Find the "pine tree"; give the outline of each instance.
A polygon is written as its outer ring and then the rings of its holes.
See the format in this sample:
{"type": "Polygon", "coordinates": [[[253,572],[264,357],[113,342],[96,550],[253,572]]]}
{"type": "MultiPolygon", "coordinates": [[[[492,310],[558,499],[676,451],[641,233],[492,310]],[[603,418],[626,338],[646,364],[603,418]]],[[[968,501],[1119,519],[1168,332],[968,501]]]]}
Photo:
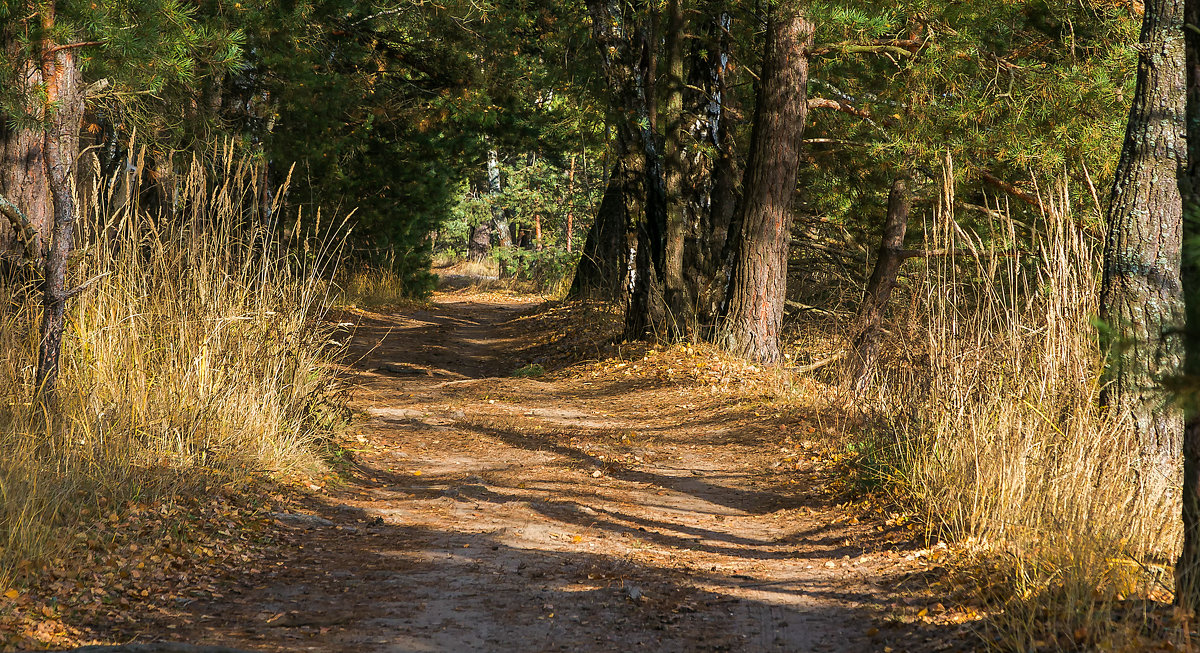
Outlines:
{"type": "Polygon", "coordinates": [[[781,333],[793,212],[792,206],[807,114],[808,52],[813,40],[813,27],[797,2],[782,2],[770,9],[750,150],[747,161],[740,217],[742,231],[730,292],[728,313],[720,328],[719,342],[730,351],[745,358],[771,364],[782,361],[779,338],[781,333]]]}
{"type": "Polygon", "coordinates": [[[1160,391],[1162,380],[1177,375],[1181,362],[1180,334],[1183,320],[1183,302],[1179,268],[1182,232],[1182,202],[1175,174],[1187,164],[1184,128],[1185,96],[1182,0],[1154,0],[1146,2],[1139,54],[1138,79],[1107,218],[1108,232],[1104,253],[1104,276],[1100,310],[1114,337],[1105,397],[1138,439],[1147,469],[1161,471],[1167,480],[1174,480],[1183,422],[1181,413],[1160,391]]]}
{"type": "Polygon", "coordinates": [[[36,375],[39,393],[52,399],[57,378],[67,300],[79,291],[68,287],[68,260],[74,246],[75,208],[70,184],[79,150],[79,134],[90,84],[142,91],[162,89],[167,84],[194,84],[201,67],[226,68],[239,59],[238,33],[215,35],[194,22],[191,11],[175,0],[155,2],[5,2],[0,5],[0,51],[0,112],[6,120],[0,130],[0,151],[17,164],[6,166],[0,178],[0,196],[15,227],[26,236],[26,251],[43,257],[41,342],[36,375]]]}

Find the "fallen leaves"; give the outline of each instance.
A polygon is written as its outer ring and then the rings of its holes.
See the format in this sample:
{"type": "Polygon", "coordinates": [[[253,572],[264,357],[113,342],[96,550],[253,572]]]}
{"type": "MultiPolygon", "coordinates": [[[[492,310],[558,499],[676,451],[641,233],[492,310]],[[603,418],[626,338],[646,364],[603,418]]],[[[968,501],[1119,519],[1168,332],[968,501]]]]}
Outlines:
{"type": "Polygon", "coordinates": [[[668,346],[657,345],[628,353],[628,359],[612,358],[581,366],[575,370],[578,375],[599,379],[614,376],[645,379],[660,384],[669,384],[696,388],[705,387],[712,393],[733,390],[743,391],[762,382],[774,382],[774,374],[725,353],[709,345],[677,345],[668,346]]]}
{"type": "Polygon", "coordinates": [[[264,507],[248,509],[235,498],[218,493],[202,500],[181,498],[114,506],[84,525],[69,549],[59,556],[26,565],[22,585],[27,591],[12,587],[4,591],[0,603],[0,648],[20,650],[75,646],[90,641],[87,623],[105,627],[106,631],[120,630],[199,598],[221,598],[222,577],[253,567],[263,545],[271,540],[272,521],[264,507]]]}

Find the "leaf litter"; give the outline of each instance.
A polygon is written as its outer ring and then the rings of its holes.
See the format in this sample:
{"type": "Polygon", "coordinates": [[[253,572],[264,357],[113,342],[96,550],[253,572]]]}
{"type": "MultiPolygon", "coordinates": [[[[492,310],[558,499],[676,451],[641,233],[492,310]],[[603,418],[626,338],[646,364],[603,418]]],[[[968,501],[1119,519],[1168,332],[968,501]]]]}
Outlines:
{"type": "Polygon", "coordinates": [[[951,572],[963,551],[934,539],[926,526],[887,496],[862,491],[860,452],[849,449],[800,397],[825,391],[819,383],[733,360],[704,345],[629,345],[611,340],[612,316],[583,305],[514,304],[514,298],[457,294],[395,316],[373,314],[356,332],[354,408],[365,415],[371,406],[396,406],[415,416],[399,422],[363,417],[338,452],[331,477],[276,484],[261,480],[218,489],[204,497],[128,504],[97,512],[69,554],[23,569],[23,583],[0,596],[0,642],[7,651],[129,640],[217,643],[267,650],[293,650],[298,640],[318,649],[377,650],[398,643],[514,650],[521,645],[609,651],[613,646],[700,650],[975,650],[987,611],[951,572]],[[369,372],[389,357],[414,362],[436,374],[401,376],[369,372]],[[511,371],[535,365],[545,374],[512,376],[511,371]]]}

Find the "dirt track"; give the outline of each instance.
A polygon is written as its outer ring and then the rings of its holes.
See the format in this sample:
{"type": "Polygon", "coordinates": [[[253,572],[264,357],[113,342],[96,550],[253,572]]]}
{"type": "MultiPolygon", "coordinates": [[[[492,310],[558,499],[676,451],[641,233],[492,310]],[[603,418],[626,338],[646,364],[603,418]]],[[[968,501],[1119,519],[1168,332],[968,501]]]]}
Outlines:
{"type": "Polygon", "coordinates": [[[701,395],[684,387],[612,375],[593,377],[568,371],[542,378],[515,378],[511,373],[529,361],[512,359],[529,326],[511,319],[533,305],[482,301],[479,297],[442,295],[432,307],[403,315],[362,317],[351,349],[359,374],[352,402],[361,415],[355,457],[344,484],[315,494],[293,512],[321,517],[282,517],[279,522],[283,546],[212,599],[189,604],[178,634],[191,640],[265,651],[832,651],[919,650],[912,633],[885,621],[898,599],[890,589],[904,556],[905,536],[890,542],[885,528],[852,518],[832,505],[817,473],[774,464],[788,446],[778,424],[730,419],[720,398],[701,395]]]}

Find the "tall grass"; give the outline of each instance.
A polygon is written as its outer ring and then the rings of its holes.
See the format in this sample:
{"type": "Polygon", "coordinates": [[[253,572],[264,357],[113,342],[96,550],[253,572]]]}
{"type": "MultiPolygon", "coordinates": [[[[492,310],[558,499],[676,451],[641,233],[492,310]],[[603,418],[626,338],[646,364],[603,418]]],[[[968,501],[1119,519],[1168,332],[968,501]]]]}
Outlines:
{"type": "Polygon", "coordinates": [[[886,350],[897,353],[885,363],[863,402],[887,423],[885,444],[895,464],[895,480],[926,513],[931,524],[953,537],[978,541],[983,548],[978,586],[1005,608],[993,620],[1004,648],[1058,650],[1058,641],[1094,646],[1115,642],[1124,626],[1108,618],[1116,602],[1137,597],[1166,596],[1179,539],[1177,479],[1139,477],[1138,446],[1099,405],[1103,356],[1092,321],[1098,312],[1100,242],[1075,224],[1066,188],[1043,193],[1044,214],[1024,232],[1000,203],[987,215],[991,233],[985,239],[962,227],[956,219],[953,174],[947,161],[944,192],[926,230],[928,250],[952,255],[929,257],[908,279],[906,308],[896,315],[886,350]]]}
{"type": "Polygon", "coordinates": [[[421,303],[428,292],[428,287],[433,283],[416,283],[396,271],[393,256],[389,255],[376,262],[365,258],[339,266],[334,281],[335,302],[341,306],[349,306],[371,310],[387,310],[421,303]]]}
{"type": "MultiPolygon", "coordinates": [[[[0,573],[20,561],[61,553],[61,543],[81,523],[80,508],[185,490],[212,474],[311,473],[321,468],[313,447],[329,430],[334,388],[331,335],[322,319],[325,303],[321,266],[330,262],[329,250],[317,245],[308,256],[289,257],[274,237],[275,227],[264,219],[255,167],[226,148],[209,158],[197,158],[187,173],[175,180],[170,199],[155,215],[141,209],[135,196],[95,176],[77,192],[82,204],[80,247],[71,263],[75,283],[94,280],[70,305],[56,405],[45,407],[34,397],[33,370],[38,344],[39,298],[33,281],[16,274],[0,283],[0,448],[0,573]]],[[[132,186],[139,187],[140,166],[136,164],[132,186]]]]}

